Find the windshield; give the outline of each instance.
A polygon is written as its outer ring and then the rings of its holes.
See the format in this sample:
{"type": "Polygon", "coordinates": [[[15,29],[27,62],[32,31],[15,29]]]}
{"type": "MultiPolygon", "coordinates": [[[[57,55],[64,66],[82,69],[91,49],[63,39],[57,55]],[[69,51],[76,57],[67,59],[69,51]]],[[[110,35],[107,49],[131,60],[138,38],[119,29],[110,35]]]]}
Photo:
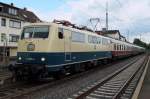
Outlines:
{"type": "Polygon", "coordinates": [[[25,27],[23,30],[23,32],[21,36],[21,39],[36,38],[48,38],[49,32],[49,27],[48,26],[44,26],[42,27],[25,27]]]}

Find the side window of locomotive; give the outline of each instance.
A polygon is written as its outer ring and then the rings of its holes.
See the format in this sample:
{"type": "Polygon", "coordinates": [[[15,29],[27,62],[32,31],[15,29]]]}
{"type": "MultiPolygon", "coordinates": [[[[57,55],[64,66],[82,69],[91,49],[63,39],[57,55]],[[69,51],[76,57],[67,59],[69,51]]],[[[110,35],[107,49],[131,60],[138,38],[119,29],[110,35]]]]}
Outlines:
{"type": "Polygon", "coordinates": [[[64,37],[64,32],[62,28],[58,28],[58,35],[59,39],[63,39],[64,37]]]}
{"type": "Polygon", "coordinates": [[[101,38],[99,36],[98,40],[98,44],[101,44],[101,38]]]}
{"type": "Polygon", "coordinates": [[[103,45],[107,45],[108,44],[108,40],[104,38],[102,38],[102,43],[103,45]]]}
{"type": "Polygon", "coordinates": [[[93,38],[93,43],[96,44],[97,44],[97,37],[93,36],[92,40],[93,38]]]}
{"type": "Polygon", "coordinates": [[[72,42],[79,42],[84,43],[85,41],[85,34],[77,32],[72,32],[72,42]]]}
{"type": "Polygon", "coordinates": [[[96,44],[100,43],[98,41],[98,37],[94,36],[88,35],[88,43],[96,44]]]}
{"type": "Polygon", "coordinates": [[[92,43],[92,36],[88,35],[88,43],[92,43]]]}

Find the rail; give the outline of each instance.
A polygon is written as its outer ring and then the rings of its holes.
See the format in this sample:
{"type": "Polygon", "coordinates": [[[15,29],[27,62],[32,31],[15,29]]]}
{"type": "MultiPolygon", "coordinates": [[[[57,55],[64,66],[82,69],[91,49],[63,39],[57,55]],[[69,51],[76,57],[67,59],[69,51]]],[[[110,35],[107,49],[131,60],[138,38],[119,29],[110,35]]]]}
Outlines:
{"type": "MultiPolygon", "coordinates": [[[[147,55],[144,60],[144,63],[142,60],[142,65],[137,64],[138,65],[139,65],[137,69],[136,65],[135,68],[133,68],[133,70],[128,69],[130,66],[130,68],[134,66],[131,66],[137,63],[135,62],[137,62],[137,60],[133,61],[134,62],[128,64],[124,67],[112,74],[108,76],[102,80],[97,82],[90,86],[89,86],[86,88],[80,91],[76,94],[73,95],[73,97],[67,99],[73,99],[71,98],[80,99],[86,99],[84,98],[90,99],[96,97],[107,99],[107,98],[112,99],[120,99],[120,98],[124,93],[127,88],[130,84],[133,79],[137,74],[140,71],[144,69],[146,64],[148,60],[148,57],[150,56],[147,55]],[[125,80],[123,81],[119,80],[122,78],[125,78],[125,80]],[[99,93],[101,94],[96,94],[93,92],[99,93]],[[125,72],[126,69],[129,72],[125,72]],[[90,97],[93,95],[95,97],[90,97]],[[126,75],[127,77],[123,76],[126,75]],[[124,73],[124,74],[122,73],[123,71],[124,73]],[[106,92],[109,91],[111,92],[106,92]],[[129,73],[130,72],[132,73],[129,73]],[[131,75],[128,75],[129,74],[131,75]],[[122,74],[122,77],[121,76],[122,74]],[[111,87],[108,87],[109,86],[111,87]]],[[[99,98],[94,98],[97,99],[99,98]]],[[[141,75],[140,73],[139,75],[141,75]]]]}

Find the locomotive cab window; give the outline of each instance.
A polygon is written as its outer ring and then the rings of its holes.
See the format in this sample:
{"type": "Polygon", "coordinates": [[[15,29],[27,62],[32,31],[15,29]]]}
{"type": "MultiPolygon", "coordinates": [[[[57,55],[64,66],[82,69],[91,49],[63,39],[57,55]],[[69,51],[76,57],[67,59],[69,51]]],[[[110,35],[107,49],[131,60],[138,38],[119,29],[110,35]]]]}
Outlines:
{"type": "Polygon", "coordinates": [[[59,39],[63,39],[64,37],[63,29],[62,28],[58,28],[58,35],[59,39]]]}
{"type": "Polygon", "coordinates": [[[49,27],[47,26],[40,26],[42,27],[39,26],[37,27],[25,27],[23,30],[21,37],[21,39],[35,38],[48,38],[49,32],[49,27]]]}
{"type": "Polygon", "coordinates": [[[21,39],[25,39],[30,38],[32,37],[34,28],[30,27],[26,28],[25,27],[21,36],[21,39]]]}
{"type": "Polygon", "coordinates": [[[49,30],[49,28],[47,27],[35,27],[34,29],[34,33],[33,38],[48,38],[49,30]]]}

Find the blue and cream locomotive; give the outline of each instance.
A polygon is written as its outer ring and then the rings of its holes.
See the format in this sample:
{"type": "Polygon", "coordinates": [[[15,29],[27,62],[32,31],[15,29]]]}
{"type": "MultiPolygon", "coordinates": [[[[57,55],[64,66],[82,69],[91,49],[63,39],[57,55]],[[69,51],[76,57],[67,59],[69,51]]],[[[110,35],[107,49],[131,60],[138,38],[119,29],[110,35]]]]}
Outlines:
{"type": "MultiPolygon", "coordinates": [[[[55,75],[67,72],[79,71],[82,68],[86,69],[85,68],[89,66],[89,64],[96,64],[98,60],[110,59],[114,57],[113,53],[118,51],[114,50],[114,46],[115,42],[120,43],[122,43],[125,47],[126,45],[131,46],[136,48],[133,50],[138,52],[136,53],[142,52],[143,48],[130,44],[110,38],[99,35],[91,31],[87,31],[86,29],[80,29],[74,26],[70,26],[67,24],[60,24],[56,22],[52,22],[54,23],[34,23],[24,27],[20,38],[18,46],[17,61],[16,65],[14,67],[15,73],[20,76],[23,75],[32,75],[36,76],[51,75],[55,75]]],[[[127,49],[123,49],[122,51],[127,51],[127,49]]]]}

